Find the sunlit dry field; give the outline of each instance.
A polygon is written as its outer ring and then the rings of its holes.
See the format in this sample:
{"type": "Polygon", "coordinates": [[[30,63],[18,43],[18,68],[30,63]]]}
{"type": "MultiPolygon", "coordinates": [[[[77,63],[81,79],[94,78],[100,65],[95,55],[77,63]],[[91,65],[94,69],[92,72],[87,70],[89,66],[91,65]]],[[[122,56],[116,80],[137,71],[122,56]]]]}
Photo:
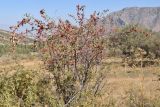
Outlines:
{"type": "MultiPolygon", "coordinates": [[[[109,59],[108,57],[104,60],[103,60],[105,68],[103,70],[105,76],[104,83],[105,84],[102,90],[102,93],[98,99],[97,103],[98,101],[103,107],[103,104],[108,105],[108,107],[126,107],[130,105],[132,107],[142,107],[144,104],[144,107],[152,107],[153,102],[154,103],[158,105],[155,107],[158,107],[159,103],[160,92],[160,68],[158,65],[154,65],[141,68],[142,67],[126,67],[122,66],[121,59],[121,58],[110,57],[109,59]]],[[[26,55],[28,56],[22,55],[21,57],[17,58],[16,58],[11,55],[5,56],[0,57],[0,69],[1,75],[5,74],[5,76],[10,76],[16,72],[18,71],[16,70],[22,69],[26,71],[37,72],[37,70],[42,77],[45,75],[49,74],[47,70],[45,68],[43,61],[39,60],[38,56],[30,55],[26,55]]]]}

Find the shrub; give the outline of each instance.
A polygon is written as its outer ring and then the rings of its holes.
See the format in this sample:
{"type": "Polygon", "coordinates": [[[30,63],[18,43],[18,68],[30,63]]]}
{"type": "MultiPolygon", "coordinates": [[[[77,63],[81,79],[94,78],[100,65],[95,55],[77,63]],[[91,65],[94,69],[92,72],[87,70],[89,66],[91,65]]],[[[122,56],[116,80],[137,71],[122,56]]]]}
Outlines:
{"type": "MultiPolygon", "coordinates": [[[[63,102],[65,106],[69,106],[73,101],[80,101],[83,92],[87,92],[92,90],[93,95],[97,94],[100,87],[100,84],[103,79],[103,75],[97,75],[103,72],[96,72],[97,76],[93,76],[94,66],[100,66],[103,57],[104,41],[104,30],[103,26],[98,25],[99,13],[94,12],[89,19],[86,19],[84,13],[85,6],[77,5],[77,16],[70,15],[77,23],[76,25],[71,23],[67,20],[65,21],[59,20],[57,23],[47,16],[44,10],[40,10],[40,14],[43,20],[39,20],[32,17],[28,15],[24,18],[15,26],[11,27],[14,34],[17,29],[23,25],[28,24],[31,26],[31,30],[25,30],[28,32],[36,32],[37,39],[42,57],[43,58],[48,70],[52,73],[54,82],[54,86],[56,89],[57,96],[56,98],[63,102]],[[98,82],[92,85],[93,80],[98,82]]],[[[14,47],[16,41],[12,40],[14,47]]],[[[13,36],[12,38],[16,38],[15,34],[13,36]]]]}
{"type": "Polygon", "coordinates": [[[1,76],[0,85],[0,106],[3,107],[30,107],[35,105],[36,106],[42,107],[45,105],[49,105],[52,107],[56,104],[54,99],[52,95],[52,90],[48,87],[52,87],[51,86],[50,82],[45,82],[47,81],[45,78],[39,79],[39,74],[34,71],[27,71],[19,70],[12,75],[7,77],[8,76],[1,76]],[[49,88],[46,88],[47,87],[49,88]]]}

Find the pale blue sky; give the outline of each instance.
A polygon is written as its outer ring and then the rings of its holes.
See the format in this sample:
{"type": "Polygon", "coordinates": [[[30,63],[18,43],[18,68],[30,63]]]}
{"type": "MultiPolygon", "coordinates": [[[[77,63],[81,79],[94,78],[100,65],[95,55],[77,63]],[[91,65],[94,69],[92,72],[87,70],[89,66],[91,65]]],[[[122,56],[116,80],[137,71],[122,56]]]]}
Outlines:
{"type": "Polygon", "coordinates": [[[81,4],[86,5],[86,14],[89,14],[96,10],[97,11],[101,11],[107,9],[111,10],[109,11],[114,11],[119,10],[126,7],[159,7],[160,5],[160,0],[1,0],[0,7],[0,28],[7,29],[8,29],[9,26],[14,24],[19,20],[22,18],[25,13],[30,13],[35,16],[38,17],[39,13],[39,10],[44,9],[45,9],[49,16],[56,18],[60,17],[62,18],[66,18],[68,13],[74,13],[75,11],[75,7],[77,4],[81,4]]]}

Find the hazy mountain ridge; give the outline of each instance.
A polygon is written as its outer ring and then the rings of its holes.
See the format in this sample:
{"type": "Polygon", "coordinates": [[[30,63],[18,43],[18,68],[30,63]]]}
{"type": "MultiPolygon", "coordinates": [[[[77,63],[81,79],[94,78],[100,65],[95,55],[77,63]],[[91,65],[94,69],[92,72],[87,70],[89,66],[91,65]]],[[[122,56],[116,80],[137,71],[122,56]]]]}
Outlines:
{"type": "Polygon", "coordinates": [[[136,24],[140,25],[144,27],[152,30],[158,32],[160,31],[160,7],[128,7],[130,8],[125,8],[119,11],[113,12],[109,14],[105,17],[102,19],[102,23],[105,24],[106,28],[109,28],[122,27],[126,25],[132,24],[136,24]]]}

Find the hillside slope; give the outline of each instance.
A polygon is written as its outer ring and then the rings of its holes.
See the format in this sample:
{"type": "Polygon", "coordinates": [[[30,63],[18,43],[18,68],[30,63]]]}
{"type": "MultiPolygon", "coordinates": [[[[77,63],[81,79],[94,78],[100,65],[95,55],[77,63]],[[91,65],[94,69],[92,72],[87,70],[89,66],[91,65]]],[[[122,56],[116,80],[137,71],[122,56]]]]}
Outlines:
{"type": "MultiPolygon", "coordinates": [[[[10,43],[10,39],[12,35],[11,32],[4,30],[0,29],[0,45],[9,44],[10,43]]],[[[29,43],[33,43],[33,39],[26,37],[26,38],[22,40],[21,38],[21,41],[19,41],[20,44],[27,43],[28,44],[29,43]]]]}
{"type": "Polygon", "coordinates": [[[160,7],[141,7],[143,8],[137,7],[131,7],[129,8],[125,8],[119,11],[111,13],[102,19],[102,23],[105,24],[106,28],[111,28],[122,27],[126,25],[133,24],[138,24],[144,27],[152,30],[158,32],[160,31],[160,7]]]}
{"type": "Polygon", "coordinates": [[[0,44],[5,44],[10,42],[11,33],[7,31],[0,29],[0,44]]]}

